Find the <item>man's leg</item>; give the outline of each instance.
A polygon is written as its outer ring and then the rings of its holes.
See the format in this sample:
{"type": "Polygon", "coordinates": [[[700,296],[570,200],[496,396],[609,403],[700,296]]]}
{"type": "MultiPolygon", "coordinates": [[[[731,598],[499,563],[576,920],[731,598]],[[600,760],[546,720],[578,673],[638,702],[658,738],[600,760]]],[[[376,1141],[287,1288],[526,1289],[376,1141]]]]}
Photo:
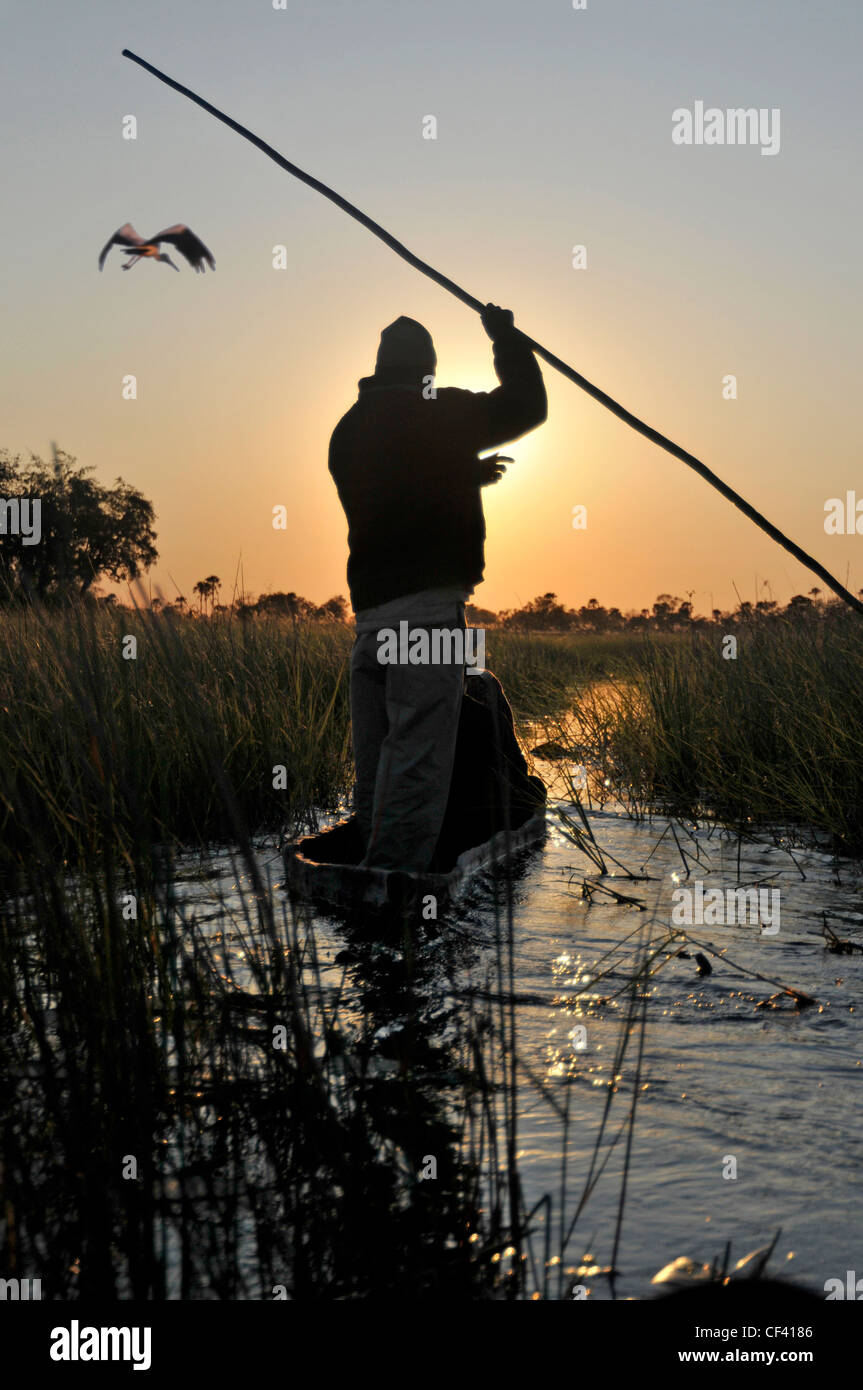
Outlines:
{"type": "Polygon", "coordinates": [[[355,639],[351,656],[350,685],[352,738],[356,777],[354,808],[364,847],[367,847],[371,831],[376,778],[380,751],[388,730],[386,706],[386,668],[377,661],[378,642],[375,633],[358,635],[355,639]]]}
{"type": "MultiPolygon", "coordinates": [[[[386,665],[386,709],[389,727],[380,750],[375,788],[371,836],[364,865],[423,872],[429,867],[440,834],[449,793],[464,684],[464,664],[453,663],[435,665],[386,665]]],[[[464,620],[454,613],[450,627],[462,626],[464,620]]]]}

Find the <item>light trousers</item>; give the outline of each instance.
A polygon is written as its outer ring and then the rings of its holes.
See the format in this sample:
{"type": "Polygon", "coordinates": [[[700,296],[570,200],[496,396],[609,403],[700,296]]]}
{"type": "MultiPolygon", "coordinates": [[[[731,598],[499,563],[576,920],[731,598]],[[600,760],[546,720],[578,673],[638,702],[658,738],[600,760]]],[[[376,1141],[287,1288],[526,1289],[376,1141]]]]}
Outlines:
{"type": "MultiPolygon", "coordinates": [[[[379,663],[380,643],[376,632],[358,633],[351,656],[351,709],[353,748],[356,772],[355,812],[366,849],[363,865],[420,872],[428,869],[441,831],[450,788],[464,684],[464,664],[456,662],[420,665],[379,663]]],[[[435,627],[452,629],[465,628],[464,605],[455,603],[439,618],[435,615],[435,627]]],[[[411,631],[430,626],[411,623],[411,631]]]]}

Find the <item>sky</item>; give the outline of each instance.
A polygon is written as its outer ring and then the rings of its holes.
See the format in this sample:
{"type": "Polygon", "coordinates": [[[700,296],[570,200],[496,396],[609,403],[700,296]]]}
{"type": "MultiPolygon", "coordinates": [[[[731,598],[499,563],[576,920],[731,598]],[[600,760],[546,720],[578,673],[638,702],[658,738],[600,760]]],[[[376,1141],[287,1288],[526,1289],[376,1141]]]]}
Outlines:
{"type": "MultiPolygon", "coordinates": [[[[120,475],[154,502],[160,557],[148,581],[169,600],[215,572],[223,594],[294,590],[317,602],[346,591],[346,525],[326,463],[329,435],[373,365],[381,328],[403,313],[422,321],[436,340],[439,385],[493,389],[492,351],[476,314],[404,263],[364,229],[221,124],[120,55],[126,46],[221,108],[364,210],[416,253],[479,298],[509,307],[526,333],[707,464],[856,592],[863,584],[862,537],[824,534],[825,502],[863,485],[859,451],[859,73],[863,12],[854,0],[591,0],[577,11],[569,0],[339,0],[182,0],[3,3],[0,81],[4,215],[0,222],[0,447],[48,458],[53,440],[108,484],[120,475]],[[216,256],[215,276],[145,262],[126,275],[117,251],[98,274],[100,247],[128,219],[146,236],[177,221],[189,224],[216,256]],[[696,104],[780,112],[778,152],[764,155],[760,144],[675,144],[673,113],[696,104]],[[287,529],[273,529],[273,507],[287,507],[287,529]],[[287,268],[273,268],[273,246],[285,245],[287,268]],[[122,398],[126,375],[137,378],[137,399],[122,398]],[[123,139],[124,117],[136,117],[137,139],[123,139]],[[585,246],[587,268],[573,268],[573,246],[585,246]],[[737,399],[723,398],[725,377],[737,377],[737,399]]],[[[682,464],[636,434],[547,365],[548,423],[505,451],[515,459],[502,483],[486,491],[486,578],[474,602],[501,610],[551,590],[566,604],[599,603],[640,610],[660,594],[691,595],[697,611],[807,591],[819,582],[682,464]],[[572,528],[575,506],[586,507],[586,528],[572,528]]]]}

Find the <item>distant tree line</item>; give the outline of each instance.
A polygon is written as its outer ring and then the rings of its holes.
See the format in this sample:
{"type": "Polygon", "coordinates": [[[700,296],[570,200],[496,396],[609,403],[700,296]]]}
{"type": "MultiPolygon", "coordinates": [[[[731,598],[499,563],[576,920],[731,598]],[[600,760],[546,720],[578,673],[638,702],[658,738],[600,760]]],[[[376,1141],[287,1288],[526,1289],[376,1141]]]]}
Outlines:
{"type": "MultiPolygon", "coordinates": [[[[735,609],[724,611],[714,608],[710,616],[694,616],[691,601],[667,594],[660,594],[651,607],[624,613],[617,607],[605,608],[593,597],[580,608],[566,608],[552,592],[538,596],[520,608],[498,612],[473,605],[466,605],[467,622],[473,626],[525,632],[567,633],[666,632],[688,632],[752,621],[765,622],[775,618],[794,619],[808,615],[842,613],[849,610],[837,599],[823,600],[821,589],[813,588],[807,595],[797,594],[783,607],[773,600],[740,601],[735,609]]],[[[233,611],[244,615],[286,616],[296,621],[348,622],[351,617],[350,607],[345,597],[337,596],[318,606],[294,592],[261,595],[256,602],[234,603],[233,611]]],[[[223,606],[217,606],[215,612],[226,611],[223,606]]]]}
{"type": "Polygon", "coordinates": [[[473,625],[521,631],[561,633],[605,633],[651,631],[656,632],[691,632],[711,627],[749,621],[765,621],[775,618],[794,618],[817,612],[848,611],[839,599],[822,600],[822,590],[816,587],[807,594],[794,595],[784,608],[773,599],[765,599],[755,602],[740,600],[736,608],[726,611],[714,608],[709,616],[694,615],[691,597],[684,599],[668,594],[660,594],[651,607],[623,612],[617,607],[606,608],[593,598],[579,608],[568,608],[551,592],[538,596],[520,608],[496,612],[471,605],[466,608],[467,621],[473,625]]]}
{"type": "Polygon", "coordinates": [[[317,605],[301,596],[291,592],[276,592],[268,594],[261,595],[255,603],[243,603],[236,606],[238,613],[253,613],[265,616],[281,616],[288,617],[295,621],[313,621],[346,622],[351,614],[347,600],[341,596],[334,596],[321,605],[317,605]]]}

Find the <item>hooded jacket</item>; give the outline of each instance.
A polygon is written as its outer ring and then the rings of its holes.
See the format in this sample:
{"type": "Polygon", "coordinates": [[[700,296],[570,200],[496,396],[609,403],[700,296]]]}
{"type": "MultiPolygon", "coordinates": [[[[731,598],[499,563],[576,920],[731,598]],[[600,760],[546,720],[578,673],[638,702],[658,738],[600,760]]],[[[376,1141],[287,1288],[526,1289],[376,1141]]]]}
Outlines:
{"type": "Polygon", "coordinates": [[[329,446],[329,467],[348,521],[349,560],[347,574],[352,606],[356,612],[425,589],[456,586],[471,591],[483,577],[485,529],[477,454],[521,436],[547,419],[547,398],[538,362],[516,329],[494,338],[494,364],[500,385],[490,393],[440,387],[432,397],[425,385],[435,366],[434,351],[426,331],[411,320],[400,319],[383,333],[375,374],[360,380],[358,399],[335,427],[329,446]],[[407,325],[413,325],[415,350],[411,357],[407,325]]]}

